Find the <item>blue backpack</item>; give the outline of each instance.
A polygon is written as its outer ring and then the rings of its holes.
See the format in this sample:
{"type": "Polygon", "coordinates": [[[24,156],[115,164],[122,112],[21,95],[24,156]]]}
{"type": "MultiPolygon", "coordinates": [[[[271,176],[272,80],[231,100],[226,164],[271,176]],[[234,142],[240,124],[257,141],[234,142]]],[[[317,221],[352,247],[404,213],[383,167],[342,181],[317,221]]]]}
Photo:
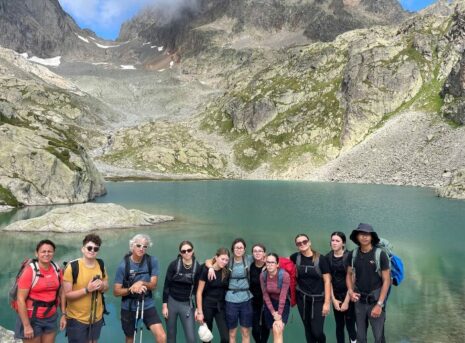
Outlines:
{"type": "MultiPolygon", "coordinates": [[[[404,278],[404,266],[403,262],[399,256],[393,254],[393,245],[387,240],[383,238],[380,238],[380,242],[375,246],[375,254],[376,270],[381,276],[380,257],[383,250],[389,258],[390,269],[392,284],[396,286],[400,285],[404,278]]],[[[352,268],[354,268],[354,263],[358,252],[358,248],[353,250],[352,257],[352,268]]]]}

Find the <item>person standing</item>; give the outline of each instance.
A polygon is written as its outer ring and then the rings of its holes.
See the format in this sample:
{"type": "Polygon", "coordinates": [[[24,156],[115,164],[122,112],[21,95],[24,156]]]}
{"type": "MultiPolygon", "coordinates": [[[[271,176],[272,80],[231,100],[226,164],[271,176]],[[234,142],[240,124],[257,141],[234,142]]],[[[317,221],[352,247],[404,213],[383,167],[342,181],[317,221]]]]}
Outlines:
{"type": "Polygon", "coordinates": [[[193,302],[193,297],[195,293],[200,271],[199,265],[195,258],[195,254],[193,244],[189,241],[182,241],[179,246],[179,252],[178,256],[168,267],[166,274],[163,292],[163,302],[162,313],[167,323],[167,339],[169,343],[176,343],[177,323],[178,316],[181,321],[185,336],[186,343],[192,343],[196,341],[195,324],[195,314],[193,302]]]}
{"type": "Polygon", "coordinates": [[[15,328],[15,338],[20,339],[25,343],[54,343],[57,331],[57,322],[58,316],[57,307],[61,305],[60,331],[66,327],[65,304],[64,294],[60,287],[62,280],[62,275],[61,271],[56,264],[52,261],[55,250],[55,244],[51,241],[46,239],[41,241],[37,244],[35,253],[36,257],[31,263],[24,268],[17,281],[17,309],[18,315],[15,328]]]}
{"type": "Polygon", "coordinates": [[[230,255],[229,249],[223,248],[219,248],[216,253],[212,267],[215,273],[216,279],[208,280],[208,268],[203,264],[200,269],[201,271],[196,295],[197,311],[197,315],[196,319],[200,324],[206,323],[211,332],[213,329],[213,320],[215,319],[219,334],[221,343],[229,343],[229,333],[226,325],[225,310],[225,295],[228,288],[229,280],[229,273],[228,266],[230,255]]]}
{"type": "Polygon", "coordinates": [[[264,312],[264,320],[268,328],[273,330],[273,343],[282,343],[284,330],[288,320],[290,309],[290,295],[289,291],[290,283],[290,277],[286,270],[279,267],[279,259],[278,255],[274,253],[271,253],[266,256],[266,270],[262,273],[260,278],[263,297],[265,303],[264,312]]]}
{"type": "Polygon", "coordinates": [[[253,296],[252,301],[253,316],[252,335],[253,338],[256,343],[267,343],[270,333],[270,329],[266,324],[263,315],[264,308],[263,297],[260,280],[260,276],[265,266],[265,259],[266,249],[264,245],[257,243],[252,246],[252,250],[253,262],[250,267],[250,290],[253,296]]]}
{"type": "Polygon", "coordinates": [[[355,314],[355,310],[354,303],[350,301],[350,297],[347,291],[346,278],[348,263],[348,258],[349,252],[345,250],[346,238],[345,234],[342,232],[333,232],[330,237],[330,242],[331,250],[326,257],[329,263],[331,275],[331,295],[336,326],[336,337],[337,343],[342,343],[346,342],[344,332],[346,327],[351,342],[356,343],[355,314]]]}
{"type": "Polygon", "coordinates": [[[81,251],[82,257],[68,263],[64,272],[63,281],[63,287],[67,302],[66,310],[67,324],[66,331],[69,343],[96,343],[100,337],[101,329],[104,323],[103,317],[104,311],[104,302],[103,293],[108,290],[108,279],[102,260],[96,259],[102,243],[100,236],[93,234],[87,234],[83,240],[81,251]]]}
{"type": "Polygon", "coordinates": [[[372,226],[368,224],[360,223],[358,227],[351,232],[350,239],[358,246],[349,256],[350,264],[347,271],[346,282],[351,301],[355,302],[355,308],[357,331],[357,343],[367,343],[367,330],[369,322],[372,329],[373,335],[376,343],[382,343],[385,341],[384,336],[384,324],[386,316],[384,307],[390,284],[390,267],[388,257],[386,253],[376,246],[380,240],[372,226]]]}
{"type": "Polygon", "coordinates": [[[151,331],[155,338],[156,343],[166,343],[166,335],[159,316],[155,307],[155,303],[153,299],[152,292],[157,286],[159,271],[158,259],[147,254],[147,249],[152,246],[152,242],[149,236],[144,234],[136,234],[129,242],[129,252],[118,266],[115,277],[113,292],[115,296],[122,297],[121,308],[121,318],[122,328],[126,338],[126,343],[133,343],[136,330],[136,320],[141,319],[143,311],[143,321],[146,327],[151,331]]]}
{"type": "Polygon", "coordinates": [[[295,238],[295,243],[299,251],[289,257],[296,266],[296,276],[297,280],[296,295],[297,304],[300,316],[304,325],[306,340],[309,343],[326,343],[326,338],[324,331],[324,321],[330,310],[331,282],[330,269],[326,258],[311,248],[311,242],[309,238],[306,234],[298,234],[295,238]]]}

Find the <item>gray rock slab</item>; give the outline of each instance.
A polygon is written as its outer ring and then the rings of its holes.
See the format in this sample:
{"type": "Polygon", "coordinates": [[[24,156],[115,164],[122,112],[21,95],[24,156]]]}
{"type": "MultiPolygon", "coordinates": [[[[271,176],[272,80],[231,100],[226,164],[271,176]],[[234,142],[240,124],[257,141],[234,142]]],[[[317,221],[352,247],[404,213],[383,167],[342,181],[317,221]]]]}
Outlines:
{"type": "Polygon", "coordinates": [[[136,209],[127,209],[119,205],[110,203],[103,204],[87,203],[57,208],[39,217],[15,222],[4,228],[5,231],[42,232],[56,232],[60,233],[75,232],[87,232],[105,229],[117,229],[132,228],[142,226],[151,226],[160,223],[175,220],[172,216],[150,214],[136,209]]]}

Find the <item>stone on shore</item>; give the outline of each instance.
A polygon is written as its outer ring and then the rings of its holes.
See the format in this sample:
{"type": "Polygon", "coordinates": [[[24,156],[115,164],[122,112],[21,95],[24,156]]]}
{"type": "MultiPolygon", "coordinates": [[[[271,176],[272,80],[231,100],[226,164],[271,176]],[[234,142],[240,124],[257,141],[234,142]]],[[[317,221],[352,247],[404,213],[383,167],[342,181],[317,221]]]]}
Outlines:
{"type": "Polygon", "coordinates": [[[142,226],[149,226],[160,223],[175,220],[170,216],[150,214],[136,209],[127,209],[119,205],[110,203],[105,204],[87,203],[57,208],[39,217],[15,222],[4,228],[5,231],[42,232],[56,232],[60,233],[75,232],[87,232],[105,229],[120,229],[137,227],[142,226]]]}
{"type": "Polygon", "coordinates": [[[6,329],[4,327],[0,326],[0,342],[5,343],[18,343],[22,342],[21,340],[17,339],[14,338],[14,332],[6,329]]]}

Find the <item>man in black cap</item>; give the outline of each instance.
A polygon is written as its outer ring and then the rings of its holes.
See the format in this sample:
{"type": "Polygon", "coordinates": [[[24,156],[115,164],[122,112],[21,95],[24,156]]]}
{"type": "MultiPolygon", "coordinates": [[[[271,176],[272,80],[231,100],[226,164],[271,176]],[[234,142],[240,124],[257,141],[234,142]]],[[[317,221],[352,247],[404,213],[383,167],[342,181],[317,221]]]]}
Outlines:
{"type": "Polygon", "coordinates": [[[357,328],[357,343],[367,343],[367,329],[368,323],[371,325],[373,334],[375,339],[375,343],[382,343],[385,341],[384,336],[384,324],[386,316],[384,306],[390,284],[390,268],[389,259],[386,253],[380,248],[375,246],[381,241],[371,225],[362,223],[350,234],[350,239],[359,246],[348,256],[348,261],[351,261],[347,272],[346,281],[350,298],[355,302],[355,308],[357,328]]]}

